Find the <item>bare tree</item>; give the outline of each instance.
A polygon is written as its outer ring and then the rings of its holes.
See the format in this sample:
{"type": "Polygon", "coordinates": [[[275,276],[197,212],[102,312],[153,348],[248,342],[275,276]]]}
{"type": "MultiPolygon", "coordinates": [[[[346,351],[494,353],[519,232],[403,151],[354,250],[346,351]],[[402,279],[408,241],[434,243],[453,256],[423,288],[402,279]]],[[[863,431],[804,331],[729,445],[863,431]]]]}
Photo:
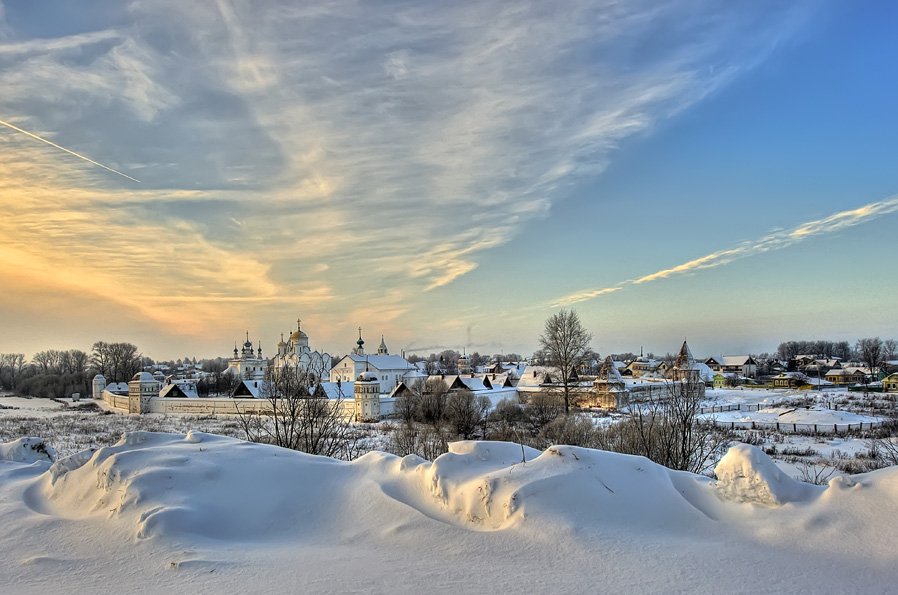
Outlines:
{"type": "Polygon", "coordinates": [[[430,425],[435,429],[440,429],[445,421],[447,398],[447,392],[448,388],[443,380],[437,377],[433,377],[427,379],[420,388],[420,396],[418,403],[417,419],[423,423],[430,425]]]}
{"type": "Polygon", "coordinates": [[[108,382],[128,382],[141,368],[141,357],[136,346],[130,343],[108,343],[101,340],[93,344],[89,362],[92,368],[107,378],[108,382]]]}
{"type": "Polygon", "coordinates": [[[277,368],[269,368],[268,377],[262,384],[261,396],[267,399],[269,406],[264,414],[268,417],[256,432],[260,435],[264,433],[270,442],[279,446],[312,454],[335,457],[350,456],[358,451],[355,447],[363,434],[353,428],[344,412],[342,399],[332,399],[309,394],[309,372],[289,365],[277,368]]]}
{"type": "Polygon", "coordinates": [[[424,381],[418,379],[406,393],[396,399],[394,406],[394,417],[402,422],[403,425],[410,427],[417,421],[417,415],[423,390],[424,381]]]}
{"type": "Polygon", "coordinates": [[[0,356],[0,386],[16,391],[17,383],[26,365],[25,355],[21,353],[2,353],[0,356]]]}
{"type": "Polygon", "coordinates": [[[894,361],[898,356],[898,342],[894,339],[890,339],[883,341],[883,360],[888,361],[894,361]]]}
{"type": "Polygon", "coordinates": [[[482,395],[477,397],[471,390],[459,390],[451,393],[448,397],[446,404],[446,415],[447,421],[452,431],[465,440],[473,439],[478,429],[483,429],[484,423],[491,406],[489,398],[482,395]]]}
{"type": "Polygon", "coordinates": [[[130,343],[122,342],[109,344],[114,372],[114,377],[116,382],[126,382],[141,370],[141,356],[136,346],[130,343]]]}
{"type": "Polygon", "coordinates": [[[559,374],[564,396],[564,405],[566,415],[570,410],[570,395],[571,377],[590,352],[589,343],[593,337],[583,327],[577,313],[573,310],[563,309],[546,319],[544,332],[539,338],[540,344],[546,355],[548,364],[556,368],[559,374]]]}
{"type": "Polygon", "coordinates": [[[89,362],[92,368],[100,375],[104,376],[110,383],[114,381],[112,377],[112,372],[113,366],[110,353],[109,344],[104,341],[98,341],[93,344],[89,362]]]}
{"type": "Polygon", "coordinates": [[[702,392],[695,383],[685,382],[668,382],[665,398],[657,397],[631,404],[629,418],[623,422],[610,426],[599,438],[601,448],[618,452],[645,456],[655,462],[672,469],[701,473],[711,466],[729,443],[730,437],[726,432],[716,427],[712,421],[699,419],[700,404],[702,392]]]}
{"type": "Polygon", "coordinates": [[[873,338],[867,338],[859,339],[856,344],[856,350],[860,360],[866,364],[870,371],[871,375],[875,376],[876,370],[883,362],[883,343],[878,336],[873,338]]]}
{"type": "Polygon", "coordinates": [[[524,425],[528,433],[533,436],[538,435],[544,427],[565,413],[564,402],[560,394],[547,391],[531,393],[523,409],[524,425]]]}

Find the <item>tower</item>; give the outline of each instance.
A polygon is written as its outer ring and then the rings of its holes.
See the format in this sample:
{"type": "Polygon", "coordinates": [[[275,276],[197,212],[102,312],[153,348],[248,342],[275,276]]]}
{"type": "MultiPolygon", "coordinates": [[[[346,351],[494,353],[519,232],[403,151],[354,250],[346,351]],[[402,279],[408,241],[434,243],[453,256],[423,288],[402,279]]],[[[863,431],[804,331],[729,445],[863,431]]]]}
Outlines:
{"type": "Polygon", "coordinates": [[[356,421],[378,421],[380,418],[380,384],[376,373],[367,370],[358,376],[354,385],[355,415],[356,421]]]}
{"type": "Polygon", "coordinates": [[[382,334],[382,340],[380,346],[379,346],[377,351],[377,355],[389,355],[387,347],[385,343],[384,337],[382,334]]]}
{"type": "Polygon", "coordinates": [[[682,390],[688,392],[689,396],[704,397],[705,391],[704,383],[701,376],[701,373],[687,344],[685,339],[672,370],[672,379],[676,382],[680,383],[682,390]]]}
{"type": "Polygon", "coordinates": [[[284,341],[283,333],[281,333],[281,339],[277,345],[278,353],[278,357],[283,357],[286,355],[287,345],[284,341]]]}
{"type": "Polygon", "coordinates": [[[149,405],[151,399],[159,396],[159,383],[147,372],[140,372],[135,374],[131,381],[128,382],[129,394],[129,413],[145,413],[149,412],[149,405]]]}
{"type": "Polygon", "coordinates": [[[610,356],[607,356],[594,382],[594,387],[596,398],[596,405],[605,408],[620,408],[629,404],[629,393],[621,376],[610,356]]]}
{"type": "Polygon", "coordinates": [[[101,374],[97,374],[94,378],[92,382],[92,395],[94,400],[99,400],[103,398],[102,394],[105,389],[107,385],[105,377],[101,374]]]}
{"type": "Polygon", "coordinates": [[[458,367],[459,375],[468,375],[472,373],[472,368],[470,359],[463,349],[463,354],[459,357],[458,362],[458,367]]]}
{"type": "Polygon", "coordinates": [[[365,355],[364,350],[364,341],[362,338],[361,330],[362,331],[361,327],[359,327],[359,338],[356,343],[357,347],[353,349],[353,354],[361,356],[365,355]]]}

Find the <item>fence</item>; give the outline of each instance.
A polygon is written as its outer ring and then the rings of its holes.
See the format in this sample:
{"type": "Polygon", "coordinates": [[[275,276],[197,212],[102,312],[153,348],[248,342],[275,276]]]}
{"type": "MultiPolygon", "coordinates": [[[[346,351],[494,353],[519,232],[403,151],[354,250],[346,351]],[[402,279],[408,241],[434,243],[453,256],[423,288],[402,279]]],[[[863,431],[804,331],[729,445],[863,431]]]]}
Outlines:
{"type": "Polygon", "coordinates": [[[822,435],[831,435],[842,434],[856,431],[871,430],[886,427],[898,427],[898,420],[892,419],[885,419],[876,421],[840,424],[817,423],[819,424],[752,421],[732,421],[726,422],[715,420],[711,420],[716,426],[733,429],[767,430],[785,433],[822,435]]]}
{"type": "Polygon", "coordinates": [[[734,405],[728,405],[708,407],[700,409],[699,414],[713,413],[733,411],[739,410],[740,411],[758,411],[762,408],[774,407],[777,405],[765,404],[767,405],[757,404],[753,405],[747,404],[738,404],[734,405]]]}

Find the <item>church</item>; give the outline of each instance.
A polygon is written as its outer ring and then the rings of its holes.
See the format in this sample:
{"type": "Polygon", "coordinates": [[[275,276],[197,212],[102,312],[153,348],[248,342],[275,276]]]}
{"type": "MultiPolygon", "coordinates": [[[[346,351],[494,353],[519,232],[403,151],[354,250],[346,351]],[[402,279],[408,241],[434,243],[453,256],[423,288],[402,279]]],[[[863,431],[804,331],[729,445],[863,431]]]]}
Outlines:
{"type": "Polygon", "coordinates": [[[352,382],[364,372],[372,372],[379,383],[381,394],[389,394],[407,375],[416,373],[416,368],[403,357],[389,354],[384,338],[375,354],[366,354],[360,328],[358,341],[350,354],[343,357],[330,371],[330,382],[352,382]]]}
{"type": "Polygon", "coordinates": [[[277,347],[277,355],[273,358],[271,365],[274,369],[289,368],[301,370],[307,374],[311,382],[317,383],[327,379],[330,374],[332,358],[327,352],[311,351],[309,344],[309,337],[301,328],[301,320],[297,319],[297,330],[290,334],[287,342],[284,341],[283,333],[277,347]]]}
{"type": "Polygon", "coordinates": [[[238,349],[236,343],[234,349],[234,357],[228,361],[228,367],[225,373],[234,375],[239,378],[259,380],[265,378],[268,366],[268,360],[262,356],[261,343],[255,351],[253,345],[250,341],[247,332],[246,339],[238,355],[238,349]]]}

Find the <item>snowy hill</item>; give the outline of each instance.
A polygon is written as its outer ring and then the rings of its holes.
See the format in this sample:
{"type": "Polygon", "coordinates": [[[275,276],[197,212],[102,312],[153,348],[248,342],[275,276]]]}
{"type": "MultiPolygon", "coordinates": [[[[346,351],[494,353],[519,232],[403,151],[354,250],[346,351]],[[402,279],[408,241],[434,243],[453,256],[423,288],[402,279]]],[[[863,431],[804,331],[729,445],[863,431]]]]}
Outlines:
{"type": "Polygon", "coordinates": [[[798,483],[782,474],[762,452],[745,444],[733,448],[717,467],[719,481],[663,468],[643,458],[572,447],[554,447],[542,453],[510,443],[459,442],[434,462],[373,452],[348,463],[197,432],[180,435],[133,432],[112,447],[80,453],[51,464],[45,456],[21,456],[37,444],[27,440],[0,448],[0,521],[6,529],[0,537],[0,584],[15,585],[15,593],[130,592],[178,593],[383,592],[572,592],[866,592],[891,590],[898,533],[898,469],[887,469],[820,487],[798,483]]]}

